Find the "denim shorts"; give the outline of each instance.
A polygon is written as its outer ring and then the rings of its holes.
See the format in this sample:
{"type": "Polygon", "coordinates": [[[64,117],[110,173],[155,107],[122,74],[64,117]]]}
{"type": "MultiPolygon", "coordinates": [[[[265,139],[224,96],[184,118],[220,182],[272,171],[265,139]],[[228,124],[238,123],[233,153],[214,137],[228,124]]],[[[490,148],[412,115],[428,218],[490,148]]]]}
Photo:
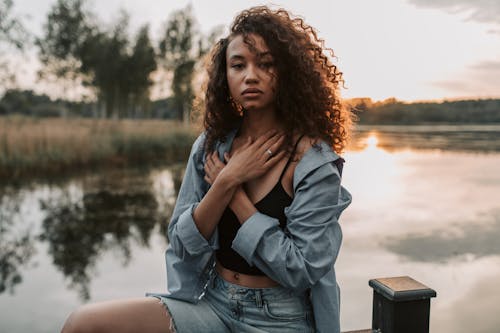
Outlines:
{"type": "Polygon", "coordinates": [[[197,304],[171,298],[156,296],[166,307],[172,319],[171,326],[177,333],[203,332],[208,333],[235,332],[250,332],[254,333],[273,332],[279,333],[299,332],[303,333],[314,332],[314,320],[311,302],[307,292],[297,293],[292,290],[280,286],[269,288],[249,288],[233,284],[221,278],[218,274],[214,274],[209,283],[204,296],[197,304]]]}

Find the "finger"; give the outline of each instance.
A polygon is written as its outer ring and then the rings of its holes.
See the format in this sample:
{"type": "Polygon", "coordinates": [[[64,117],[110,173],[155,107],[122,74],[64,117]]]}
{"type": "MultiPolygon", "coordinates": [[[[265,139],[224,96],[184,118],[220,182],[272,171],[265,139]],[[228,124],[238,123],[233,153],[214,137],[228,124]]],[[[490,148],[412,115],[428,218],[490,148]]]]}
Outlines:
{"type": "Polygon", "coordinates": [[[278,131],[276,131],[276,133],[268,138],[266,142],[267,143],[274,142],[280,139],[280,138],[285,136],[286,135],[282,132],[278,131]]]}
{"type": "Polygon", "coordinates": [[[264,154],[262,153],[267,153],[267,154],[272,156],[276,154],[279,149],[279,148],[284,141],[285,137],[283,134],[281,134],[277,133],[277,134],[273,136],[266,141],[261,145],[259,149],[259,153],[264,154]],[[275,143],[280,142],[280,145],[275,143]]]}
{"type": "Polygon", "coordinates": [[[226,163],[229,162],[230,158],[230,154],[226,152],[224,154],[224,159],[226,163]]]}
{"type": "Polygon", "coordinates": [[[214,172],[215,167],[213,162],[210,160],[209,162],[208,160],[204,167],[205,173],[212,175],[214,172]]]}
{"type": "Polygon", "coordinates": [[[281,150],[283,150],[283,147],[282,147],[286,137],[285,135],[280,135],[272,142],[270,142],[270,146],[267,148],[269,149],[273,152],[273,156],[281,150]]]}
{"type": "Polygon", "coordinates": [[[219,153],[216,151],[215,151],[211,154],[210,158],[213,166],[217,165],[217,161],[218,162],[220,161],[219,157],[219,153]]]}
{"type": "Polygon", "coordinates": [[[217,152],[215,151],[211,153],[209,159],[210,157],[210,161],[213,163],[211,164],[215,164],[215,161],[217,157],[217,152]]]}
{"type": "Polygon", "coordinates": [[[210,154],[206,156],[205,165],[210,163],[211,161],[211,155],[213,154],[210,154]]]}
{"type": "Polygon", "coordinates": [[[277,130],[273,129],[268,131],[259,137],[254,143],[255,145],[260,146],[261,146],[270,139],[278,133],[277,130]]]}
{"type": "Polygon", "coordinates": [[[270,158],[264,163],[264,167],[267,168],[269,168],[276,164],[278,162],[285,156],[286,152],[285,150],[282,150],[270,158]]]}
{"type": "Polygon", "coordinates": [[[244,149],[248,149],[247,148],[252,146],[253,143],[254,145],[255,141],[253,141],[251,137],[248,137],[245,144],[240,148],[244,149]]]}
{"type": "Polygon", "coordinates": [[[204,170],[206,171],[211,170],[213,163],[210,158],[207,158],[207,160],[205,164],[204,165],[204,170]]]}
{"type": "MultiPolygon", "coordinates": [[[[223,159],[222,161],[219,157],[219,154],[217,153],[214,157],[214,164],[217,166],[224,166],[223,159]]],[[[228,153],[224,153],[224,157],[226,154],[228,153]]]]}
{"type": "Polygon", "coordinates": [[[266,161],[274,156],[281,150],[282,150],[281,146],[282,146],[285,137],[280,135],[267,142],[262,146],[258,149],[257,154],[263,158],[266,161]]]}
{"type": "Polygon", "coordinates": [[[215,161],[214,165],[218,170],[224,167],[226,165],[217,157],[216,156],[214,163],[215,161]]]}
{"type": "Polygon", "coordinates": [[[206,175],[205,174],[204,180],[211,185],[212,185],[211,179],[206,175]]]}

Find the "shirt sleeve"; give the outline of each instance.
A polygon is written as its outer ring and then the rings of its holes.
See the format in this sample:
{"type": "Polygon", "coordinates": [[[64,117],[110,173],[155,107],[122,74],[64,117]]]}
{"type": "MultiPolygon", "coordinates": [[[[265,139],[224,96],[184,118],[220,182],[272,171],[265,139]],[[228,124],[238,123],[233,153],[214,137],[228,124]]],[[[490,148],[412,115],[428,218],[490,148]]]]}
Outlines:
{"type": "Polygon", "coordinates": [[[172,216],[171,220],[168,227],[168,235],[170,244],[175,253],[179,258],[183,258],[186,254],[191,255],[198,255],[208,251],[213,251],[217,242],[217,231],[214,232],[209,241],[205,239],[196,226],[193,217],[193,211],[206,193],[208,186],[204,179],[203,160],[203,145],[205,137],[203,133],[195,142],[192,147],[183,179],[172,216]]]}
{"type": "Polygon", "coordinates": [[[250,265],[255,265],[267,275],[283,286],[299,290],[305,290],[314,284],[333,268],[341,244],[342,234],[338,220],[341,213],[351,202],[351,194],[340,185],[341,178],[338,171],[333,163],[325,163],[309,173],[297,184],[293,201],[291,205],[285,209],[287,224],[284,230],[280,228],[278,220],[259,212],[254,213],[249,219],[242,224],[232,244],[233,249],[239,253],[250,265]]]}

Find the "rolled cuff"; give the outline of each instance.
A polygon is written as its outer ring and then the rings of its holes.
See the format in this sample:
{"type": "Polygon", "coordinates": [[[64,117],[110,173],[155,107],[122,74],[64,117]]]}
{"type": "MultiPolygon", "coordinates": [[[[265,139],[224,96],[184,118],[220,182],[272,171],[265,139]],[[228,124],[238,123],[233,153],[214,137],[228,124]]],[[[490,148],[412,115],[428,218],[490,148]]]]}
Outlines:
{"type": "Polygon", "coordinates": [[[217,229],[215,229],[210,239],[211,240],[206,240],[204,236],[200,233],[197,227],[193,218],[193,213],[195,208],[197,207],[198,203],[194,203],[180,215],[176,224],[177,236],[181,242],[187,252],[191,255],[196,255],[204,252],[213,250],[215,249],[217,229]]]}
{"type": "Polygon", "coordinates": [[[238,253],[247,261],[249,265],[253,266],[253,257],[260,240],[267,231],[275,227],[279,227],[279,223],[278,219],[273,218],[259,212],[256,212],[245,221],[240,227],[232,243],[232,248],[238,253]]]}

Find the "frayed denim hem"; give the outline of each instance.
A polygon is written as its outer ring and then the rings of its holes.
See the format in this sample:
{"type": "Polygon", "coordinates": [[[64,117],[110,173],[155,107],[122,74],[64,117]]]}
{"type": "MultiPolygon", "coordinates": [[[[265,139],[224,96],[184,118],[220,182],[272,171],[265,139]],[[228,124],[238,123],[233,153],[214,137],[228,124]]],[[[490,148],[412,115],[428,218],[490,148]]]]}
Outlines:
{"type": "Polygon", "coordinates": [[[174,320],[172,314],[169,309],[167,304],[163,301],[163,298],[155,295],[148,295],[148,297],[153,297],[157,298],[160,304],[162,304],[166,311],[166,314],[169,316],[170,320],[169,329],[171,333],[177,333],[177,331],[174,320]]]}

